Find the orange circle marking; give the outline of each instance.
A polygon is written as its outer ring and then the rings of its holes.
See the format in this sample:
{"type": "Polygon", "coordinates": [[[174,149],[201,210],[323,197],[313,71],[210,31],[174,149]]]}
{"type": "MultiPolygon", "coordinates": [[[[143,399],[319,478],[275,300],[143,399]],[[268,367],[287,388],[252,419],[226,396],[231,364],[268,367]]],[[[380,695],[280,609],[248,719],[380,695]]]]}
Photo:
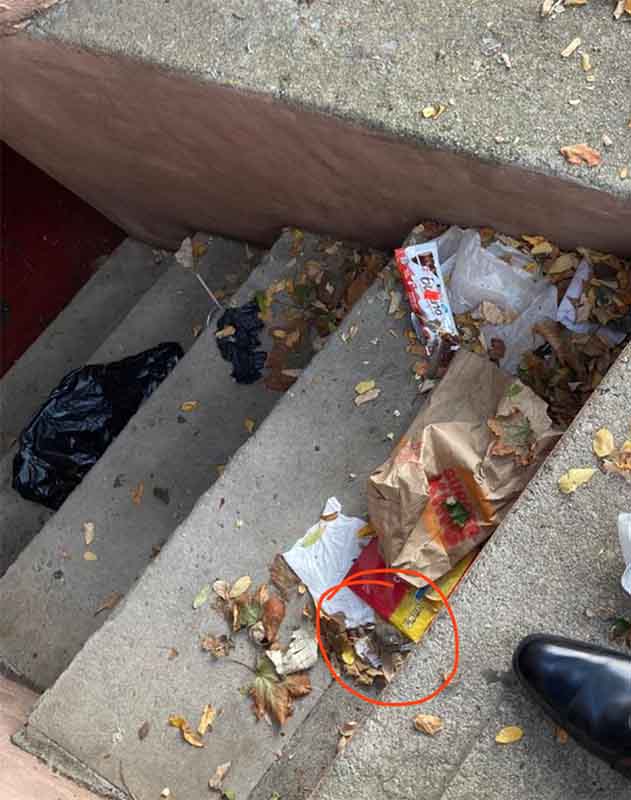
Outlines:
{"type": "Polygon", "coordinates": [[[424,574],[418,571],[403,569],[383,568],[359,571],[346,579],[324,591],[319,598],[316,608],[316,636],[319,648],[325,662],[333,678],[346,690],[356,697],[367,702],[378,706],[393,707],[403,707],[419,705],[431,700],[440,694],[451,682],[457,673],[460,655],[460,645],[458,625],[453,611],[446,595],[434,581],[424,574]],[[373,585],[392,586],[392,582],[381,580],[360,580],[361,576],[372,575],[382,575],[389,574],[414,576],[423,580],[437,592],[446,608],[454,630],[454,658],[451,671],[436,690],[420,698],[406,701],[388,702],[369,697],[356,690],[345,682],[337,672],[332,664],[322,640],[320,620],[323,601],[332,599],[342,588],[364,584],[373,585]]]}

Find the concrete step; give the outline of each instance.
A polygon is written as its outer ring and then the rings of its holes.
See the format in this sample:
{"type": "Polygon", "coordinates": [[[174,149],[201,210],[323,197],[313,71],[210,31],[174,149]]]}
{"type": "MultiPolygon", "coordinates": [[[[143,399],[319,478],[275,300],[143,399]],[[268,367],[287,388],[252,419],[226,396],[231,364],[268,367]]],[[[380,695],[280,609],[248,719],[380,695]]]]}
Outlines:
{"type": "MultiPolygon", "coordinates": [[[[570,740],[565,745],[557,742],[554,725],[517,684],[511,669],[511,656],[520,638],[533,632],[547,632],[609,646],[608,633],[613,617],[629,617],[629,599],[620,587],[623,564],[617,537],[617,514],[631,509],[631,484],[618,476],[597,471],[588,484],[569,496],[559,493],[558,478],[569,468],[598,465],[592,450],[592,438],[600,427],[610,428],[619,446],[628,437],[631,348],[629,344],[482,552],[451,602],[460,632],[461,656],[459,676],[449,688],[420,710],[442,717],[445,729],[432,738],[415,733],[411,722],[418,708],[376,708],[352,740],[343,757],[337,759],[311,800],[347,800],[350,796],[374,800],[423,797],[429,800],[489,800],[499,798],[526,800],[594,800],[627,800],[630,782],[570,740]],[[495,735],[505,725],[520,725],[525,737],[517,744],[503,747],[495,744],[495,735]]],[[[444,613],[381,699],[392,702],[411,699],[434,690],[453,657],[453,629],[444,613]]]]}
{"type": "MultiPolygon", "coordinates": [[[[178,341],[186,351],[194,341],[194,328],[205,324],[210,305],[206,294],[194,276],[175,263],[172,256],[164,255],[160,262],[161,276],[139,297],[140,279],[156,272],[153,251],[145,245],[129,240],[117,250],[113,267],[105,266],[106,275],[95,277],[63,313],[70,321],[65,323],[58,318],[27,353],[25,365],[19,361],[9,375],[8,396],[14,420],[24,419],[24,425],[36,410],[28,394],[28,417],[21,413],[16,393],[18,381],[36,381],[36,396],[41,403],[68,370],[87,363],[103,363],[120,359],[154,346],[162,341],[178,341]],[[114,330],[99,341],[92,351],[86,354],[80,323],[92,322],[92,314],[104,316],[100,309],[111,301],[116,310],[118,294],[127,313],[114,330]],[[53,355],[59,358],[47,361],[43,349],[54,345],[53,355]],[[122,289],[128,273],[131,287],[127,295],[122,289]],[[128,303],[130,299],[136,304],[129,310],[128,303]],[[109,291],[103,292],[104,281],[109,291]],[[42,357],[42,365],[34,360],[42,357]],[[64,335],[57,334],[60,327],[64,335]]],[[[22,498],[12,487],[12,462],[17,446],[13,445],[0,463],[0,576],[53,514],[50,509],[22,498]]],[[[261,251],[229,240],[198,234],[196,240],[208,247],[198,261],[197,268],[212,290],[235,288],[247,277],[261,251]]]]}
{"type": "MultiPolygon", "coordinates": [[[[213,663],[198,645],[202,633],[223,631],[226,623],[212,607],[195,612],[190,604],[200,586],[219,577],[230,579],[249,573],[255,582],[269,580],[268,566],[274,555],[290,546],[317,519],[327,496],[337,495],[349,515],[366,513],[365,482],[371,470],[386,457],[392,446],[387,434],[399,436],[419,410],[421,399],[411,369],[414,357],[406,352],[405,321],[387,315],[389,300],[379,280],[352,309],[341,333],[357,324],[357,334],[347,342],[335,334],[250,440],[238,451],[219,480],[203,496],[107,623],[90,639],[39,704],[26,729],[25,747],[58,760],[65,754],[72,772],[110,782],[112,797],[122,788],[118,766],[122,761],[129,790],[139,799],[158,797],[165,786],[177,797],[206,797],[208,779],[220,762],[233,762],[227,783],[239,799],[270,796],[275,786],[259,784],[279,757],[304,765],[304,772],[327,765],[337,740],[335,722],[354,717],[360,702],[327,693],[331,678],[321,661],[312,671],[313,693],[299,701],[281,739],[264,721],[256,724],[249,701],[238,690],[250,682],[247,671],[224,658],[213,663]],[[204,750],[193,750],[166,723],[173,712],[195,720],[205,702],[224,711],[204,750]],[[378,399],[358,408],[354,403],[356,382],[374,377],[382,391],[378,399]],[[314,719],[318,724],[309,737],[293,737],[314,719]],[[147,720],[150,734],[141,742],[136,731],[147,720]],[[168,660],[169,648],[177,648],[178,657],[168,660]]],[[[255,657],[246,637],[239,637],[234,657],[249,665],[255,657]]],[[[98,576],[98,561],[90,571],[101,593],[106,590],[98,576]]],[[[27,661],[30,675],[38,668],[27,661]]],[[[19,621],[25,624],[28,608],[19,621]]]]}
{"type": "MultiPolygon", "coordinates": [[[[96,609],[111,592],[126,593],[179,523],[186,518],[197,499],[218,478],[219,470],[250,435],[244,423],[248,417],[260,424],[281,396],[259,382],[248,386],[236,384],[231,377],[231,367],[219,354],[213,330],[202,333],[190,350],[156,392],[146,402],[89,474],[0,580],[0,605],[5,611],[0,622],[0,663],[38,689],[50,686],[87,639],[105,620],[107,611],[95,616],[96,609]],[[96,537],[90,548],[99,560],[85,562],[82,526],[87,520],[95,523],[96,537]],[[138,506],[132,500],[131,491],[142,482],[145,492],[138,506]],[[181,410],[182,403],[196,400],[198,407],[187,414],[181,410]],[[157,490],[168,491],[168,503],[156,495],[157,490]]],[[[294,236],[286,232],[232,299],[237,306],[283,277],[294,277],[301,263],[315,258],[341,270],[352,253],[345,246],[329,257],[320,251],[320,239],[306,235],[300,255],[294,256],[294,236]]],[[[271,349],[270,339],[263,337],[263,348],[271,349]]]]}
{"type": "Polygon", "coordinates": [[[84,364],[100,345],[119,324],[138,300],[167,269],[166,260],[156,256],[150,247],[132,239],[126,239],[88,281],[69,304],[0,380],[0,455],[6,453],[52,389],[66,373],[84,364]]]}
{"type": "Polygon", "coordinates": [[[631,24],[613,18],[608,2],[592,2],[551,19],[540,18],[541,1],[456,3],[451,0],[375,3],[340,0],[335,3],[244,0],[192,6],[190,0],[129,0],[117,4],[69,0],[46,9],[1,42],[0,73],[4,79],[2,138],[141,239],[175,246],[188,229],[208,229],[239,239],[269,242],[286,222],[381,247],[394,247],[418,219],[433,218],[460,224],[486,224],[515,235],[534,231],[570,247],[577,241],[605,252],[627,250],[631,225],[631,181],[620,180],[620,169],[631,164],[627,95],[631,73],[631,24]],[[602,151],[602,164],[596,168],[567,164],[558,148],[584,142],[602,151]],[[425,119],[420,110],[438,103],[446,108],[439,118],[425,119]],[[576,36],[583,44],[570,58],[559,55],[576,36]],[[580,67],[581,52],[591,53],[593,68],[588,75],[580,67]],[[604,133],[611,139],[611,147],[601,146],[604,133]],[[104,119],[113,135],[103,137],[104,119]]]}

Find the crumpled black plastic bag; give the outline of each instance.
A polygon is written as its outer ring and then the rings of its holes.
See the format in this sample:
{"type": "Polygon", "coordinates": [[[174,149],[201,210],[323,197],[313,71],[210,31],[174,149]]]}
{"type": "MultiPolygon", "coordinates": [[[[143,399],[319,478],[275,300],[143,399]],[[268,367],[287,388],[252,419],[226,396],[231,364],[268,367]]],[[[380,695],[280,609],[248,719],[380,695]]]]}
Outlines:
{"type": "Polygon", "coordinates": [[[224,359],[231,362],[233,367],[232,376],[238,383],[249,384],[253,383],[260,378],[267,358],[265,351],[256,349],[262,344],[257,333],[265,327],[259,316],[259,305],[255,302],[251,302],[240,307],[227,309],[217,323],[217,331],[221,331],[226,327],[231,326],[235,327],[235,333],[230,336],[216,339],[221,354],[224,359]]]}
{"type": "Polygon", "coordinates": [[[13,461],[13,487],[25,498],[57,510],[129,421],[141,404],[159,386],[183,355],[183,351],[178,343],[168,342],[122,360],[103,365],[86,365],[67,374],[19,437],[19,449],[13,461]]]}

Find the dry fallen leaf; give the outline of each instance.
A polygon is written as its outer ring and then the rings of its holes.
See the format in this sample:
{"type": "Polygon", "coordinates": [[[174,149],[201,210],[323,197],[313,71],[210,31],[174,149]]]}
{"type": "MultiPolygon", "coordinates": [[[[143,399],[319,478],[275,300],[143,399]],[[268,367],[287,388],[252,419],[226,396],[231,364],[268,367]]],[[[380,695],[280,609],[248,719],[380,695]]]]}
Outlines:
{"type": "Polygon", "coordinates": [[[203,737],[209,728],[212,730],[212,726],[217,716],[217,712],[211,704],[206,704],[203,710],[197,730],[199,736],[203,737]]]}
{"type": "Polygon", "coordinates": [[[625,166],[619,169],[619,178],[622,180],[626,180],[628,179],[630,174],[630,170],[628,166],[625,166]]]}
{"type": "Polygon", "coordinates": [[[231,639],[224,634],[216,637],[211,635],[204,638],[201,642],[201,648],[205,651],[210,653],[215,658],[219,658],[227,656],[234,645],[231,639]]]}
{"type": "Polygon", "coordinates": [[[564,58],[569,58],[580,46],[582,42],[581,37],[575,37],[561,52],[561,56],[564,58]]]}
{"type": "Polygon", "coordinates": [[[192,746],[198,748],[202,748],[206,745],[200,740],[198,736],[185,719],[175,715],[171,715],[168,720],[168,724],[179,729],[184,740],[192,746]]]}
{"type": "Polygon", "coordinates": [[[200,589],[193,600],[192,605],[193,609],[197,610],[207,602],[209,598],[211,589],[210,585],[206,584],[200,589]]]}
{"type": "Polygon", "coordinates": [[[114,591],[105,597],[105,598],[99,605],[93,615],[96,616],[100,613],[105,610],[111,610],[119,603],[123,596],[120,592],[114,591]]]}
{"type": "Polygon", "coordinates": [[[555,730],[555,737],[558,743],[563,745],[567,743],[569,739],[569,736],[566,730],[558,726],[555,730]]]}
{"type": "Polygon", "coordinates": [[[587,483],[592,477],[596,470],[592,468],[574,468],[569,470],[560,477],[558,483],[560,491],[566,494],[573,493],[578,487],[587,483]]]}
{"type": "Polygon", "coordinates": [[[430,736],[436,735],[439,731],[443,729],[444,724],[441,718],[433,715],[423,714],[418,714],[414,719],[414,726],[416,730],[430,736]]]}
{"type": "Polygon", "coordinates": [[[592,70],[592,66],[590,57],[587,52],[581,52],[581,67],[584,72],[588,72],[592,70]]]}
{"type": "Polygon", "coordinates": [[[578,266],[579,260],[575,253],[564,253],[557,258],[546,270],[546,275],[556,275],[573,270],[578,266]]]}
{"type": "Polygon", "coordinates": [[[212,586],[213,591],[224,601],[229,601],[230,597],[229,595],[230,589],[229,583],[223,580],[216,580],[212,586]]]}
{"type": "Polygon", "coordinates": [[[521,410],[514,410],[510,415],[500,416],[488,420],[488,426],[497,438],[491,447],[490,454],[499,456],[512,455],[518,464],[525,466],[531,463],[536,443],[536,437],[528,419],[521,410]]]}
{"type": "Polygon", "coordinates": [[[344,724],[344,725],[339,731],[340,737],[338,741],[336,750],[337,754],[341,754],[345,749],[357,729],[358,723],[354,721],[351,721],[344,724]]]}
{"type": "Polygon", "coordinates": [[[273,595],[263,604],[262,619],[265,633],[265,637],[268,642],[273,642],[277,637],[280,626],[285,616],[286,611],[284,602],[278,595],[273,595]]]}
{"type": "Polygon", "coordinates": [[[444,113],[448,110],[446,106],[440,103],[429,105],[422,108],[421,112],[422,116],[426,119],[437,119],[444,113]]]}
{"type": "Polygon", "coordinates": [[[586,143],[561,147],[560,152],[564,157],[568,163],[579,166],[585,164],[590,167],[595,167],[601,164],[602,160],[601,154],[596,150],[590,147],[586,143]]]}
{"type": "Polygon", "coordinates": [[[140,505],[144,494],[144,482],[140,481],[131,491],[131,496],[132,502],[136,505],[140,505]]]}
{"type": "Polygon", "coordinates": [[[193,400],[189,401],[186,401],[181,404],[180,410],[184,412],[189,412],[193,411],[198,408],[200,402],[193,400]]]}
{"type": "Polygon", "coordinates": [[[241,577],[237,579],[231,587],[228,594],[229,598],[233,599],[237,598],[249,589],[252,583],[251,577],[246,575],[241,577]]]}
{"type": "Polygon", "coordinates": [[[97,559],[97,555],[93,552],[88,550],[84,552],[83,556],[84,560],[89,561],[96,561],[97,559]]]}
{"type": "Polygon", "coordinates": [[[299,584],[300,580],[291,569],[280,553],[275,556],[270,569],[270,580],[279,591],[281,595],[284,599],[288,599],[289,593],[291,589],[299,584]]]}
{"type": "Polygon", "coordinates": [[[355,392],[359,395],[364,394],[374,389],[376,384],[374,380],[366,380],[358,383],[355,387],[355,392]]]}
{"type": "Polygon", "coordinates": [[[274,667],[269,658],[265,657],[258,662],[255,681],[250,690],[255,714],[258,720],[270,715],[282,727],[293,712],[293,698],[309,694],[311,690],[311,685],[309,677],[306,673],[298,673],[289,676],[281,681],[275,671],[274,667]]]}
{"type": "Polygon", "coordinates": [[[286,337],[284,343],[286,347],[291,349],[300,341],[301,334],[299,329],[295,329],[295,330],[289,333],[286,337]]]}
{"type": "Polygon", "coordinates": [[[84,540],[86,545],[90,545],[94,541],[95,535],[95,522],[84,522],[82,528],[83,526],[84,540]]]}
{"type": "Polygon", "coordinates": [[[518,726],[508,726],[501,729],[497,734],[495,738],[496,743],[506,745],[515,743],[521,740],[524,734],[523,730],[518,726]]]}
{"type": "Polygon", "coordinates": [[[378,388],[374,388],[366,392],[355,397],[354,401],[356,406],[360,406],[364,404],[372,401],[378,398],[382,391],[378,388]]]}
{"type": "Polygon", "coordinates": [[[592,445],[594,453],[599,457],[603,458],[611,454],[615,448],[614,438],[611,432],[606,428],[602,428],[597,431],[594,437],[592,445]]]}
{"type": "Polygon", "coordinates": [[[254,420],[250,418],[246,418],[244,422],[244,426],[247,432],[251,434],[254,430],[256,424],[255,420],[254,420]]]}
{"type": "Polygon", "coordinates": [[[175,648],[171,647],[168,651],[167,656],[168,660],[173,660],[178,657],[179,653],[179,651],[175,648]]]}
{"type": "Polygon", "coordinates": [[[227,762],[217,767],[213,776],[209,780],[208,784],[210,789],[213,790],[222,792],[222,784],[231,766],[231,762],[227,762]]]}
{"type": "Polygon", "coordinates": [[[147,721],[145,721],[138,730],[138,737],[141,741],[145,739],[149,732],[150,728],[150,723],[147,721]]]}

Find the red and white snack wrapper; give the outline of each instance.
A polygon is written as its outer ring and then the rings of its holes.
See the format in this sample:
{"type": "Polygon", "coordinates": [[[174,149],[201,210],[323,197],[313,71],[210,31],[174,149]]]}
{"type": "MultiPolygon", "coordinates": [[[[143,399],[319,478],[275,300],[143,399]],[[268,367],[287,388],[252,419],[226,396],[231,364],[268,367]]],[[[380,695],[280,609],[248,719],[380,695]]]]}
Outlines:
{"type": "Polygon", "coordinates": [[[426,242],[395,250],[395,257],[412,311],[412,322],[418,337],[426,345],[428,357],[433,358],[443,351],[440,360],[449,360],[450,354],[457,350],[459,334],[450,305],[441,270],[436,242],[426,242]]]}

